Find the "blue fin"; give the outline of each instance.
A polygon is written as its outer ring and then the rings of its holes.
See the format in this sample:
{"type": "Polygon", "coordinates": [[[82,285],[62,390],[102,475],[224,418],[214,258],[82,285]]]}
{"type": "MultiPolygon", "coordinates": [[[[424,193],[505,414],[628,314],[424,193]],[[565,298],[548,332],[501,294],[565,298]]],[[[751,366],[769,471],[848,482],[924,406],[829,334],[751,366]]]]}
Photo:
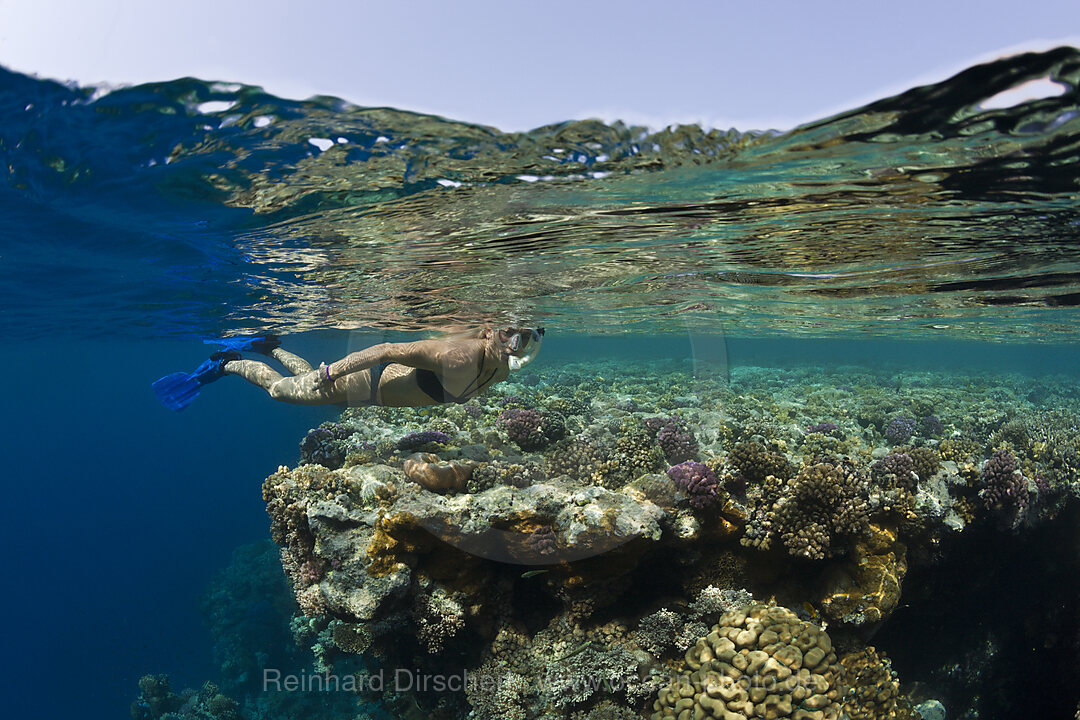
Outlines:
{"type": "Polygon", "coordinates": [[[201,387],[224,376],[224,364],[230,360],[240,360],[240,355],[232,350],[213,354],[192,373],[173,373],[165,376],[152,383],[152,387],[158,400],[168,408],[178,411],[188,406],[199,394],[201,387]]]}
{"type": "Polygon", "coordinates": [[[265,354],[280,346],[280,340],[277,335],[268,334],[263,336],[253,337],[221,338],[210,340],[203,340],[204,344],[218,345],[228,350],[239,352],[249,351],[265,354]]]}
{"type": "Polygon", "coordinates": [[[192,374],[179,372],[167,375],[152,383],[152,387],[158,400],[168,408],[178,411],[186,407],[197,396],[202,385],[192,374]]]}

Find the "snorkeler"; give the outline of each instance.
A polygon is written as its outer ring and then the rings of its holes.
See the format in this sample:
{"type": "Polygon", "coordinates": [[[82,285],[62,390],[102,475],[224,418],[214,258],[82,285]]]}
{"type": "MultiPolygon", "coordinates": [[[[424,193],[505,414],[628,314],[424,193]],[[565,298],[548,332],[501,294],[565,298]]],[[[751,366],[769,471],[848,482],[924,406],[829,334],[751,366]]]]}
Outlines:
{"type": "Polygon", "coordinates": [[[172,373],[152,383],[157,398],[170,409],[182,410],[197,396],[202,386],[229,374],[237,375],[266,390],[272,398],[288,403],[310,405],[335,404],[407,407],[464,402],[507,378],[511,370],[519,370],[536,357],[544,334],[544,328],[511,328],[498,330],[487,328],[464,335],[456,335],[445,339],[379,344],[315,369],[305,359],[281,349],[277,336],[222,339],[204,342],[223,346],[226,350],[215,353],[192,373],[172,373]],[[278,360],[292,375],[284,376],[263,362],[242,359],[240,353],[245,351],[260,353],[278,360]]]}

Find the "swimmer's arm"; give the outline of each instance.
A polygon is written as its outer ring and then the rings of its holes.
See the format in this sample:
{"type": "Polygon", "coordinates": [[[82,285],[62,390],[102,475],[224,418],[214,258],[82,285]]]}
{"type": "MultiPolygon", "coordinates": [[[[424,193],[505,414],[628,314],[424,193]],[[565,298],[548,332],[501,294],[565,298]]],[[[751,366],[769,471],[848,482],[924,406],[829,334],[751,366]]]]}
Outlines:
{"type": "Polygon", "coordinates": [[[325,372],[328,380],[335,380],[346,375],[364,370],[383,363],[395,363],[419,369],[437,370],[443,368],[445,363],[444,355],[445,343],[437,340],[424,340],[408,343],[383,343],[349,355],[327,366],[325,372]]]}

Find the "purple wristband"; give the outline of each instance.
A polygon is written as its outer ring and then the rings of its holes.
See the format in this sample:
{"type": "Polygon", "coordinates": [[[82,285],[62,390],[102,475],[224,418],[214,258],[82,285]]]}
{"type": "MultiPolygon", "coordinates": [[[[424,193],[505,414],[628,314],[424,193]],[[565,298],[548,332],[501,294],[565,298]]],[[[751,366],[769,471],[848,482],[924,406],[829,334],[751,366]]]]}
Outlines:
{"type": "Polygon", "coordinates": [[[330,374],[330,366],[326,364],[325,368],[325,372],[327,381],[332,382],[334,382],[333,381],[330,374]]]}

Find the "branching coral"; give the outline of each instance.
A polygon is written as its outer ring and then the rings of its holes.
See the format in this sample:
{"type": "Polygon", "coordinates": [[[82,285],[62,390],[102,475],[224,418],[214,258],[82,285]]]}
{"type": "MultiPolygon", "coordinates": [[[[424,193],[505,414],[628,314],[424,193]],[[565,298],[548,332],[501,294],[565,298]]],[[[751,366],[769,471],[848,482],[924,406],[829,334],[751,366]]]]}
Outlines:
{"type": "Polygon", "coordinates": [[[782,453],[774,449],[769,449],[757,442],[748,441],[737,444],[729,456],[729,462],[736,467],[748,483],[761,483],[770,475],[782,479],[790,478],[792,474],[792,469],[791,465],[782,453]]]}
{"type": "Polygon", "coordinates": [[[843,710],[851,720],[911,720],[916,717],[906,699],[900,695],[899,684],[892,669],[890,660],[872,647],[868,647],[859,652],[848,653],[840,659],[844,682],[850,689],[843,703],[843,710]]]}
{"type": "Polygon", "coordinates": [[[513,408],[502,411],[498,418],[499,425],[506,431],[509,438],[523,450],[528,451],[541,450],[553,442],[565,437],[566,431],[564,418],[557,413],[532,409],[513,408]]]}
{"type": "Polygon", "coordinates": [[[888,442],[892,445],[900,445],[908,442],[915,433],[916,429],[916,424],[913,419],[904,417],[896,417],[889,421],[885,428],[884,434],[888,442]]]}
{"type": "Polygon", "coordinates": [[[677,487],[689,496],[689,500],[692,507],[700,509],[712,506],[718,503],[722,499],[720,484],[714,472],[707,466],[698,462],[686,461],[668,469],[667,474],[677,487]]]}
{"type": "Polygon", "coordinates": [[[591,482],[603,463],[611,459],[612,448],[594,436],[584,434],[574,438],[563,440],[551,448],[545,459],[545,469],[548,476],[553,478],[560,475],[566,475],[575,480],[591,482]]]}
{"type": "Polygon", "coordinates": [[[687,425],[685,420],[677,416],[657,417],[646,418],[644,422],[646,430],[655,440],[663,452],[668,462],[674,464],[696,459],[699,448],[697,440],[693,432],[687,425]]]}
{"type": "Polygon", "coordinates": [[[542,525],[534,529],[530,534],[527,542],[530,549],[539,555],[544,556],[553,555],[557,550],[557,539],[555,533],[550,525],[542,525]]]}
{"type": "Polygon", "coordinates": [[[756,506],[742,541],[744,545],[767,549],[778,539],[791,555],[813,559],[822,559],[843,551],[838,540],[862,536],[868,530],[870,508],[866,500],[866,478],[861,475],[855,466],[845,459],[840,461],[822,461],[803,467],[795,478],[785,483],[771,475],[765,483],[763,496],[756,506]]]}
{"type": "Polygon", "coordinates": [[[997,451],[985,464],[981,473],[982,489],[979,493],[987,509],[1010,514],[1017,520],[1026,512],[1029,502],[1029,491],[1027,482],[1017,470],[1016,458],[1008,451],[1003,449],[997,451]]]}
{"type": "Polygon", "coordinates": [[[179,694],[171,692],[167,675],[146,675],[139,680],[140,696],[131,706],[131,713],[133,720],[239,720],[240,716],[238,702],[220,693],[217,686],[209,682],[205,683],[199,691],[185,690],[179,694]]]}
{"type": "Polygon", "coordinates": [[[527,462],[521,463],[510,463],[496,460],[481,465],[474,470],[467,486],[468,493],[476,493],[498,485],[509,485],[514,487],[523,488],[546,479],[544,472],[537,466],[527,462]]]}
{"type": "Polygon", "coordinates": [[[315,463],[331,469],[336,469],[342,466],[349,449],[343,441],[355,433],[356,429],[344,424],[336,423],[326,423],[310,431],[300,443],[301,457],[301,462],[308,463],[315,463]]]}
{"type": "Polygon", "coordinates": [[[598,479],[601,485],[611,488],[621,487],[643,475],[659,471],[665,464],[664,452],[653,442],[644,426],[639,422],[627,422],[622,424],[611,455],[597,466],[598,479]]]}
{"type": "Polygon", "coordinates": [[[906,453],[892,452],[874,463],[871,467],[871,476],[876,484],[880,487],[887,490],[895,488],[900,488],[910,493],[915,491],[917,480],[912,457],[906,453]]]}
{"type": "Polygon", "coordinates": [[[464,610],[460,602],[439,586],[429,594],[421,594],[415,598],[413,612],[417,628],[417,638],[424,643],[429,653],[436,654],[442,651],[447,641],[456,636],[464,625],[464,610]]]}
{"type": "Polygon", "coordinates": [[[590,413],[590,405],[586,400],[574,397],[567,398],[561,397],[551,397],[546,401],[545,405],[549,410],[554,411],[566,416],[580,416],[587,417],[590,413]]]}
{"type": "Polygon", "coordinates": [[[426,431],[412,432],[407,434],[398,440],[395,447],[400,451],[407,452],[414,452],[432,446],[444,445],[450,442],[451,438],[448,434],[437,430],[424,430],[426,431]]]}

